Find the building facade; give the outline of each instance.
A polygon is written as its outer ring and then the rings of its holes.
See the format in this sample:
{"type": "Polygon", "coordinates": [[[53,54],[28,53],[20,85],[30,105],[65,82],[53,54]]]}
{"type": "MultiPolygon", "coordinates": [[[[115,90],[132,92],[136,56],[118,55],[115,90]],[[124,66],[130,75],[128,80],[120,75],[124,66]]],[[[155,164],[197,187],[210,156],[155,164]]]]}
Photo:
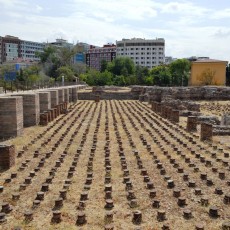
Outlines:
{"type": "Polygon", "coordinates": [[[165,41],[163,38],[149,39],[133,38],[131,39],[123,39],[120,41],[116,41],[117,49],[116,56],[119,57],[124,57],[122,56],[130,57],[134,62],[137,65],[148,67],[150,69],[161,64],[165,62],[165,41]]]}
{"type": "Polygon", "coordinates": [[[201,60],[193,61],[191,64],[191,75],[189,81],[189,86],[196,86],[211,85],[215,85],[224,86],[226,83],[226,67],[228,62],[226,61],[217,60],[211,59],[199,59],[201,60]]]}
{"type": "Polygon", "coordinates": [[[22,40],[17,37],[7,35],[4,37],[0,37],[0,63],[10,62],[11,61],[16,60],[19,58],[23,60],[37,61],[41,60],[36,56],[36,52],[42,52],[45,46],[45,44],[36,42],[22,40]]]}
{"type": "Polygon", "coordinates": [[[99,47],[91,46],[89,50],[87,51],[86,56],[86,65],[91,68],[96,69],[100,71],[101,67],[101,64],[102,60],[105,60],[106,62],[110,62],[114,60],[116,57],[116,45],[114,44],[108,44],[101,47],[99,47]]]}

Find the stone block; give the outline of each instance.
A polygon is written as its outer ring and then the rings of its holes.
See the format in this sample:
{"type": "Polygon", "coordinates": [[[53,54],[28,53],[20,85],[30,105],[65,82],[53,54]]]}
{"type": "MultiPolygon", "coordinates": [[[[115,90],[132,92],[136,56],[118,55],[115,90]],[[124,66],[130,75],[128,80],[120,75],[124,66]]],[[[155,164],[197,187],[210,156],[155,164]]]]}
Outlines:
{"type": "Polygon", "coordinates": [[[15,149],[14,145],[4,145],[0,144],[0,169],[8,169],[14,165],[15,163],[15,149]]]}
{"type": "Polygon", "coordinates": [[[21,96],[23,99],[23,119],[24,127],[28,127],[38,125],[40,120],[40,108],[39,95],[35,93],[26,93],[22,94],[15,94],[11,96],[21,96]]]}
{"type": "Polygon", "coordinates": [[[213,125],[208,123],[201,123],[201,129],[200,140],[203,141],[212,141],[213,133],[213,125]]]}
{"type": "Polygon", "coordinates": [[[197,130],[197,117],[195,116],[188,116],[187,121],[187,131],[190,132],[196,132],[197,130]]]}
{"type": "Polygon", "coordinates": [[[13,97],[0,97],[0,130],[1,130],[0,134],[0,138],[5,139],[22,135],[23,133],[23,100],[21,96],[13,97]]]}
{"type": "Polygon", "coordinates": [[[41,91],[43,92],[38,92],[39,96],[40,108],[40,113],[44,113],[43,112],[51,109],[51,97],[50,92],[41,91]]]}

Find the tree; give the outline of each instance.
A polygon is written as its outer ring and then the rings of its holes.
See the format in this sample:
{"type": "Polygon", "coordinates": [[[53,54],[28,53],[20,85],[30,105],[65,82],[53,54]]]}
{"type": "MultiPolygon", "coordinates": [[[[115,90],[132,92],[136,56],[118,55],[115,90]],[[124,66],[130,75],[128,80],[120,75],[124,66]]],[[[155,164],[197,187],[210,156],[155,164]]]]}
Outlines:
{"type": "Polygon", "coordinates": [[[141,85],[145,84],[145,80],[149,75],[149,69],[146,67],[142,67],[144,66],[137,65],[135,68],[135,74],[137,82],[137,84],[141,85]]]}
{"type": "Polygon", "coordinates": [[[108,71],[115,75],[122,75],[122,71],[123,72],[128,75],[134,74],[135,68],[135,67],[134,63],[132,59],[128,57],[118,57],[108,64],[108,71]]]}
{"type": "Polygon", "coordinates": [[[186,59],[178,59],[176,60],[170,64],[170,70],[172,77],[172,84],[178,86],[187,86],[188,84],[188,79],[190,74],[191,62],[186,59]]]}
{"type": "Polygon", "coordinates": [[[102,60],[101,61],[101,66],[100,70],[101,72],[105,72],[107,70],[108,66],[108,62],[104,59],[102,60]]]}
{"type": "Polygon", "coordinates": [[[165,86],[169,86],[171,83],[171,75],[169,67],[166,65],[162,65],[164,64],[157,66],[153,68],[150,72],[150,76],[153,78],[148,78],[148,82],[151,83],[151,81],[154,85],[165,86]]]}
{"type": "Polygon", "coordinates": [[[57,80],[60,81],[62,80],[62,76],[64,76],[65,81],[72,81],[76,78],[74,78],[74,73],[70,67],[68,66],[61,66],[63,67],[59,67],[56,71],[58,76],[57,80]]]}

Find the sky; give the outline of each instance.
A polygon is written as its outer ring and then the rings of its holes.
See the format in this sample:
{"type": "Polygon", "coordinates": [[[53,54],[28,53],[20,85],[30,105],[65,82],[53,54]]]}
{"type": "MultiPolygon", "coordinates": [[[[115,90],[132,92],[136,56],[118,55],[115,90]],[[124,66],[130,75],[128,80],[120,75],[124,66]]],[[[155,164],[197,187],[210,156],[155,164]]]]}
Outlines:
{"type": "Polygon", "coordinates": [[[179,0],[175,1],[165,0],[66,0],[62,1],[52,0],[0,0],[0,36],[10,35],[18,37],[23,40],[42,42],[53,42],[57,38],[62,38],[67,40],[72,43],[83,42],[99,46],[109,43],[113,43],[124,38],[144,38],[146,39],[165,38],[165,55],[177,58],[182,58],[194,56],[203,56],[215,59],[230,61],[230,4],[229,0],[179,0]]]}

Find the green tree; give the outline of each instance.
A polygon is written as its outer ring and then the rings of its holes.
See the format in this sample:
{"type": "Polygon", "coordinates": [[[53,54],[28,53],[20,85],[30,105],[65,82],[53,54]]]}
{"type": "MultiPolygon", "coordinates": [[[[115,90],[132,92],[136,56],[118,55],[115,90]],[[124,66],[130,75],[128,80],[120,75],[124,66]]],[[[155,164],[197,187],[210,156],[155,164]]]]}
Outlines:
{"type": "Polygon", "coordinates": [[[101,65],[100,72],[105,72],[107,70],[108,66],[108,62],[104,59],[102,60],[101,61],[101,65]]]}
{"type": "Polygon", "coordinates": [[[62,80],[62,76],[64,76],[65,81],[73,81],[75,79],[73,70],[68,66],[64,66],[60,67],[56,70],[58,78],[57,76],[57,80],[60,81],[62,80]]]}
{"type": "Polygon", "coordinates": [[[134,74],[135,70],[135,66],[133,60],[131,58],[127,57],[118,57],[108,64],[108,71],[117,76],[122,75],[122,72],[128,75],[134,74]]]}
{"type": "Polygon", "coordinates": [[[146,67],[142,67],[144,66],[137,65],[135,68],[135,74],[137,82],[137,84],[142,85],[144,85],[146,81],[145,80],[149,75],[149,69],[146,67]]]}
{"type": "Polygon", "coordinates": [[[148,78],[148,83],[152,83],[151,82],[155,85],[164,86],[169,86],[171,83],[171,74],[168,66],[163,64],[158,66],[157,66],[153,68],[150,72],[150,74],[151,78],[148,78]]]}
{"type": "Polygon", "coordinates": [[[170,70],[172,77],[172,84],[178,86],[187,86],[188,84],[188,79],[190,75],[190,71],[191,65],[190,61],[189,61],[186,59],[178,59],[176,60],[170,64],[170,70]]]}

